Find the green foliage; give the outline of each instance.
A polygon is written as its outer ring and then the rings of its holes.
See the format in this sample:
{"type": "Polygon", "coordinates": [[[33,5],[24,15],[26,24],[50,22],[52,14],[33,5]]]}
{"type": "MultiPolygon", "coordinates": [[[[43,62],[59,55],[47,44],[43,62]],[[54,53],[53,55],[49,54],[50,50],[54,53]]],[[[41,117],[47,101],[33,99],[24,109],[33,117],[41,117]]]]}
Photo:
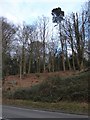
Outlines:
{"type": "MultiPolygon", "coordinates": [[[[71,77],[64,78],[60,78],[59,76],[50,77],[46,80],[43,82],[37,85],[33,86],[30,88],[25,88],[19,89],[12,93],[14,94],[12,95],[14,99],[23,99],[25,100],[30,99],[34,101],[51,102],[58,102],[62,100],[65,101],[77,101],[81,102],[79,101],[86,102],[84,101],[88,102],[88,91],[89,93],[88,87],[88,83],[90,76],[89,72],[84,72],[86,73],[82,73],[71,77]]],[[[10,98],[10,95],[7,97],[10,98]]]]}

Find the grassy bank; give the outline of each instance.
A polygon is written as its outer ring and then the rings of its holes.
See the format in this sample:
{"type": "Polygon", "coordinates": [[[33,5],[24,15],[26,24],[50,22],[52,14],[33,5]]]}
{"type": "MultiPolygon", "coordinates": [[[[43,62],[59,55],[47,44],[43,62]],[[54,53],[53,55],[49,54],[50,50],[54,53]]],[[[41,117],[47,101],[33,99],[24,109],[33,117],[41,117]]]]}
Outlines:
{"type": "Polygon", "coordinates": [[[63,78],[59,76],[51,76],[49,77],[41,83],[28,88],[20,88],[13,91],[4,91],[3,94],[3,99],[4,97],[3,103],[6,104],[15,105],[25,107],[29,107],[42,109],[55,110],[63,111],[71,113],[83,113],[87,114],[88,112],[88,102],[89,92],[88,85],[90,77],[90,71],[86,72],[85,72],[75,75],[65,78],[63,76],[63,78]]]}
{"type": "Polygon", "coordinates": [[[21,107],[32,108],[46,110],[54,111],[65,112],[69,113],[84,114],[88,114],[88,104],[86,103],[72,102],[62,101],[57,103],[53,103],[43,102],[45,103],[41,102],[35,102],[28,100],[10,100],[6,99],[8,100],[3,100],[3,104],[8,105],[12,105],[21,107]]]}
{"type": "Polygon", "coordinates": [[[75,75],[71,77],[63,78],[59,76],[54,76],[49,77],[41,83],[33,86],[32,87],[24,88],[20,88],[13,91],[7,91],[3,92],[3,94],[6,98],[13,99],[30,100],[34,101],[35,102],[50,102],[48,103],[53,102],[67,101],[74,102],[72,101],[82,102],[88,102],[88,92],[89,94],[88,84],[90,76],[90,73],[88,72],[84,72],[86,73],[81,73],[77,75],[75,75]]]}

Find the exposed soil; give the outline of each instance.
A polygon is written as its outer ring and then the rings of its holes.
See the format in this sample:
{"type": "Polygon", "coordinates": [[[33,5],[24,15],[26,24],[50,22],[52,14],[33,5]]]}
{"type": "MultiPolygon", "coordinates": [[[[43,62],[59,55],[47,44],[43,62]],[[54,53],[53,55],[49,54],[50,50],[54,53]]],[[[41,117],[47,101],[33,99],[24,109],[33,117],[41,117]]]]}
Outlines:
{"type": "Polygon", "coordinates": [[[77,73],[77,72],[70,71],[72,72],[68,71],[64,71],[66,72],[61,71],[60,72],[56,72],[46,73],[34,73],[28,74],[24,76],[23,75],[21,80],[19,76],[20,75],[11,75],[6,77],[4,82],[3,87],[4,90],[8,90],[15,89],[21,87],[30,87],[41,82],[47,78],[47,77],[52,76],[57,76],[57,75],[61,77],[65,77],[73,75],[77,73]]]}

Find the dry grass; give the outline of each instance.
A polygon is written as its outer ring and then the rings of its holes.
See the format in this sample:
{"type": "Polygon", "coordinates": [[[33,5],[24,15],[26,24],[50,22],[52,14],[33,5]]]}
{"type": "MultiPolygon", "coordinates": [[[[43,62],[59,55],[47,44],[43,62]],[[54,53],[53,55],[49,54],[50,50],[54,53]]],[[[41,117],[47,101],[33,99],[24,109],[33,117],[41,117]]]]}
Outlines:
{"type": "Polygon", "coordinates": [[[73,75],[77,73],[76,71],[76,73],[72,71],[71,72],[69,71],[64,71],[66,72],[60,71],[62,72],[58,72],[44,73],[32,73],[22,77],[22,79],[19,78],[19,75],[15,75],[7,76],[5,79],[5,83],[4,81],[3,88],[4,90],[15,89],[21,87],[30,87],[41,82],[47,78],[51,76],[56,76],[65,77],[73,75]]]}
{"type": "Polygon", "coordinates": [[[28,100],[5,100],[4,98],[3,103],[4,104],[5,104],[17,106],[31,108],[40,109],[54,111],[66,112],[70,113],[83,114],[88,114],[88,103],[80,102],[82,103],[78,102],[74,102],[62,101],[57,103],[53,103],[41,102],[35,102],[28,100]]]}

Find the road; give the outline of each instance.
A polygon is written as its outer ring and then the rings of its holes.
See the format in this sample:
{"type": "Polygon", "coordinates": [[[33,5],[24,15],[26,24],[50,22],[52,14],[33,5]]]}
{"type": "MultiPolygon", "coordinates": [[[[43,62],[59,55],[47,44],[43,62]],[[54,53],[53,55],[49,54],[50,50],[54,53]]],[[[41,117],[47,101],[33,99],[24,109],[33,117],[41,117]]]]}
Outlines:
{"type": "Polygon", "coordinates": [[[7,106],[3,106],[2,109],[2,113],[3,119],[10,118],[88,118],[88,116],[82,115],[69,114],[56,112],[52,112],[39,110],[29,109],[17,107],[7,106]]]}

